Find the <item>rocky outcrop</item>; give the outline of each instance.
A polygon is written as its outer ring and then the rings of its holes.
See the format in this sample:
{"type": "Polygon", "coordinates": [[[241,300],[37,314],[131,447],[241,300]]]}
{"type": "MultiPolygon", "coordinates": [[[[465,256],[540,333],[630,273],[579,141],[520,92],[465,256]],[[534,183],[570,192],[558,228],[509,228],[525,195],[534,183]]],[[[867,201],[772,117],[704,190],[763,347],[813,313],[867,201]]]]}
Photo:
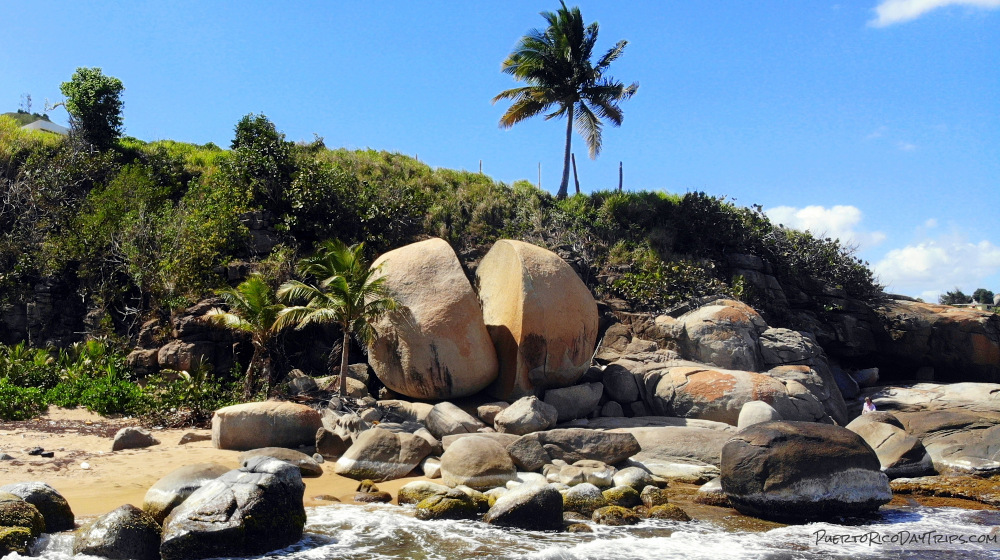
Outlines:
{"type": "Polygon", "coordinates": [[[398,309],[379,320],[375,326],[377,336],[369,354],[369,362],[379,379],[393,392],[419,399],[447,399],[470,395],[481,390],[497,378],[497,360],[478,300],[453,250],[445,240],[434,238],[393,250],[379,257],[372,265],[385,280],[385,285],[399,305],[398,309]]]}
{"type": "Polygon", "coordinates": [[[770,405],[762,401],[751,401],[744,404],[740,411],[737,425],[738,429],[743,429],[752,425],[766,422],[782,420],[780,414],[770,405]]]}
{"type": "Polygon", "coordinates": [[[732,300],[721,300],[699,308],[686,314],[679,319],[683,326],[684,334],[681,344],[684,355],[697,362],[714,365],[726,369],[750,371],[759,371],[762,362],[757,342],[760,332],[768,327],[762,317],[752,308],[740,302],[732,300]]]}
{"type": "Polygon", "coordinates": [[[878,352],[872,357],[880,369],[897,378],[914,379],[917,369],[930,367],[931,381],[950,382],[961,381],[1000,382],[1000,317],[993,313],[971,309],[901,300],[891,300],[877,310],[885,332],[879,339],[878,352]]]}
{"type": "Polygon", "coordinates": [[[476,274],[485,322],[496,349],[500,373],[492,392],[501,399],[518,398],[549,388],[569,386],[576,382],[589,367],[597,337],[598,323],[597,305],[588,289],[568,264],[552,252],[524,242],[500,239],[489,251],[476,270],[476,274]]]}
{"type": "Polygon", "coordinates": [[[156,482],[147,492],[144,498],[142,509],[158,523],[162,523],[172,510],[179,505],[198,489],[208,482],[217,478],[232,469],[217,463],[199,463],[182,467],[172,471],[156,482]]]}
{"type": "Polygon", "coordinates": [[[161,527],[150,515],[132,505],[123,505],[89,523],[79,531],[73,546],[73,554],[79,554],[102,557],[114,560],[160,560],[160,551],[161,527]]]}
{"type": "Polygon", "coordinates": [[[231,471],[204,485],[170,513],[164,523],[160,552],[163,560],[188,560],[202,558],[257,555],[293,544],[300,539],[306,517],[303,505],[304,484],[297,468],[281,461],[264,457],[254,459],[247,467],[231,471]]]}
{"type": "Polygon", "coordinates": [[[557,412],[557,421],[562,422],[590,416],[595,413],[598,408],[605,387],[600,383],[595,382],[576,385],[568,387],[546,390],[544,397],[545,403],[553,407],[557,412]]]}
{"type": "Polygon", "coordinates": [[[533,440],[539,443],[551,459],[557,459],[571,464],[581,460],[591,460],[602,461],[608,464],[615,464],[625,460],[639,452],[641,448],[635,437],[628,433],[615,433],[591,429],[567,428],[532,433],[521,437],[521,441],[529,442],[533,440]]]}
{"type": "Polygon", "coordinates": [[[802,520],[871,513],[891,499],[888,477],[881,472],[878,457],[860,436],[847,429],[824,424],[801,422],[771,422],[752,426],[739,432],[723,447],[721,459],[721,484],[728,498],[735,508],[743,513],[768,519],[802,520]]]}
{"type": "Polygon", "coordinates": [[[524,485],[506,493],[496,500],[495,504],[491,507],[484,518],[485,522],[493,525],[531,530],[555,530],[561,528],[563,519],[563,499],[559,491],[550,485],[524,485]]]}
{"type": "Polygon", "coordinates": [[[548,429],[555,425],[558,417],[557,409],[553,406],[540,400],[533,395],[519,399],[496,415],[494,421],[497,432],[520,435],[548,429]]]}
{"type": "Polygon", "coordinates": [[[323,473],[323,467],[310,456],[295,450],[279,447],[265,447],[244,452],[239,455],[238,460],[243,467],[247,466],[252,459],[256,457],[267,457],[283,461],[299,468],[302,478],[312,478],[321,476],[323,473]]]}
{"type": "Polygon", "coordinates": [[[315,443],[316,432],[321,426],[320,414],[307,406],[295,403],[266,401],[234,405],[217,410],[212,420],[212,443],[217,448],[243,451],[265,447],[281,447],[296,448],[300,445],[311,445],[315,443]]]}
{"type": "Polygon", "coordinates": [[[887,412],[876,413],[861,415],[847,425],[846,428],[860,435],[873,449],[878,457],[882,469],[890,479],[902,477],[913,477],[933,474],[934,470],[931,458],[919,439],[906,433],[897,419],[887,412]]]}
{"type": "Polygon", "coordinates": [[[426,424],[429,431],[439,439],[449,435],[467,433],[475,433],[486,426],[476,418],[452,403],[447,401],[438,403],[431,409],[426,418],[426,424]]]}
{"type": "Polygon", "coordinates": [[[64,497],[57,491],[46,483],[40,482],[23,482],[0,486],[0,493],[7,493],[12,494],[35,506],[41,514],[45,522],[45,533],[52,533],[70,530],[75,527],[75,518],[70,506],[64,497]]]}

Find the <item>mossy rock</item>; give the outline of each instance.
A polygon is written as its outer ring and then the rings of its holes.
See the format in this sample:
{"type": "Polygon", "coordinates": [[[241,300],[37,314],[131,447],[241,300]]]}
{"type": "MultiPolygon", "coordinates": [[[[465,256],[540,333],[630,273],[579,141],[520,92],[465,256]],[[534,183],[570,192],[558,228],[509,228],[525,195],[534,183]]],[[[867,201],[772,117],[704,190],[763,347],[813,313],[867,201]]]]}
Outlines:
{"type": "Polygon", "coordinates": [[[354,496],[354,501],[358,503],[387,503],[392,501],[392,497],[390,493],[383,491],[376,491],[372,492],[357,492],[354,496]]]}
{"type": "Polygon", "coordinates": [[[681,508],[674,504],[664,504],[651,507],[648,512],[648,518],[653,519],[679,521],[687,522],[691,520],[690,516],[681,508]]]}
{"type": "Polygon", "coordinates": [[[595,511],[591,519],[597,523],[610,526],[621,526],[638,524],[641,519],[636,513],[624,507],[612,505],[613,506],[606,506],[595,511]]]}
{"type": "Polygon", "coordinates": [[[45,519],[36,507],[17,496],[9,493],[0,493],[0,527],[23,527],[29,529],[33,537],[37,537],[45,531],[45,519]]]}
{"type": "Polygon", "coordinates": [[[658,488],[655,486],[649,485],[643,489],[640,495],[641,500],[644,506],[651,508],[669,503],[669,493],[667,490],[658,488]]]}
{"type": "Polygon", "coordinates": [[[589,517],[597,509],[610,505],[608,501],[597,487],[588,483],[584,483],[572,487],[568,490],[562,493],[563,497],[563,506],[564,512],[576,512],[589,517]]]}
{"type": "Polygon", "coordinates": [[[628,486],[619,486],[604,491],[602,494],[609,505],[618,506],[625,508],[630,508],[643,504],[640,493],[633,488],[628,486]]]}
{"type": "Polygon", "coordinates": [[[574,533],[593,533],[593,528],[589,525],[585,523],[573,523],[566,527],[567,532],[574,533]]]}
{"type": "Polygon", "coordinates": [[[447,493],[433,495],[420,502],[416,507],[416,518],[423,520],[471,520],[478,519],[480,512],[476,502],[469,496],[460,490],[452,490],[447,493]]]}
{"type": "Polygon", "coordinates": [[[412,504],[417,504],[431,496],[439,494],[443,495],[450,490],[447,486],[427,481],[413,481],[401,487],[398,492],[397,498],[399,505],[412,504]]]}
{"type": "Polygon", "coordinates": [[[25,527],[0,527],[0,557],[4,557],[7,555],[15,552],[22,556],[27,556],[29,547],[33,544],[35,538],[32,534],[30,529],[25,527]]]}
{"type": "Polygon", "coordinates": [[[480,513],[486,513],[492,505],[489,496],[480,491],[464,485],[456,486],[456,489],[464,493],[472,499],[480,513]]]}
{"type": "Polygon", "coordinates": [[[74,553],[120,560],[156,560],[160,559],[159,546],[162,533],[161,528],[152,516],[136,507],[126,504],[98,518],[79,530],[73,548],[74,553]]]}
{"type": "Polygon", "coordinates": [[[71,530],[75,527],[75,517],[68,503],[63,496],[50,486],[42,482],[22,482],[7,485],[0,487],[0,492],[8,492],[35,506],[45,519],[46,525],[44,532],[49,533],[71,530]]]}

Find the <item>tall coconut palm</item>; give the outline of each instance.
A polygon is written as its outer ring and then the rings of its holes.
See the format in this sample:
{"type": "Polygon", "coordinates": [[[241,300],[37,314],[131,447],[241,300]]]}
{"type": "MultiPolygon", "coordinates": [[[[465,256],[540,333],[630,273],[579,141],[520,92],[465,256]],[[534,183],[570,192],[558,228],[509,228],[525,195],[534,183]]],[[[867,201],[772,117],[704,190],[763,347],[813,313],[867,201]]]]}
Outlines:
{"type": "Polygon", "coordinates": [[[259,373],[262,373],[269,388],[272,382],[271,376],[270,349],[272,340],[278,329],[275,327],[277,318],[284,305],[277,301],[274,291],[262,276],[255,274],[234,288],[230,287],[216,292],[229,308],[229,312],[218,308],[212,310],[206,315],[209,320],[231,329],[245,332],[250,335],[254,352],[245,374],[244,389],[244,397],[250,399],[259,373]]]}
{"type": "Polygon", "coordinates": [[[294,280],[283,284],[278,291],[279,298],[289,303],[305,301],[305,305],[291,305],[280,312],[276,324],[280,328],[286,325],[296,325],[299,329],[311,323],[337,323],[344,334],[341,352],[339,393],[346,397],[347,389],[348,353],[350,338],[353,334],[361,343],[367,346],[373,341],[374,333],[373,323],[386,313],[396,308],[396,301],[389,295],[384,283],[386,278],[376,275],[377,270],[369,267],[363,256],[363,244],[348,246],[338,239],[321,243],[314,255],[301,260],[298,266],[298,272],[302,277],[315,279],[317,283],[313,284],[294,280]]]}
{"type": "Polygon", "coordinates": [[[507,98],[514,102],[501,118],[499,126],[506,128],[544,112],[546,120],[566,115],[567,121],[564,166],[558,197],[567,197],[571,148],[573,125],[586,141],[591,159],[595,159],[600,152],[602,141],[602,118],[619,127],[624,117],[618,103],[629,98],[639,89],[637,81],[627,86],[604,74],[610,64],[622,54],[628,41],[620,41],[592,65],[591,58],[598,34],[598,22],[585,27],[578,7],[568,9],[563,1],[558,11],[541,13],[549,25],[545,30],[533,29],[520,39],[514,50],[503,62],[502,71],[530,85],[503,91],[492,99],[493,103],[507,98]]]}

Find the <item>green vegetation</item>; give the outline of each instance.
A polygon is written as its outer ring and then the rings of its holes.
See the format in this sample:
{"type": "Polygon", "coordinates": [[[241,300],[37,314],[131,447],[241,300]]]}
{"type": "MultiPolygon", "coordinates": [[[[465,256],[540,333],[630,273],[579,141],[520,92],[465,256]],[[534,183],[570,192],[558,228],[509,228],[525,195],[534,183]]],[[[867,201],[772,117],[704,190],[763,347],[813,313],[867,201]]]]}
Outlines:
{"type": "Polygon", "coordinates": [[[500,125],[506,129],[524,120],[549,111],[544,118],[549,119],[565,116],[567,120],[563,173],[557,197],[561,199],[567,196],[573,125],[586,141],[591,159],[595,159],[600,152],[602,141],[602,118],[619,127],[624,117],[618,103],[629,98],[638,90],[638,82],[627,86],[605,74],[610,64],[623,54],[627,41],[621,40],[594,64],[590,61],[600,28],[596,22],[585,27],[579,8],[568,9],[562,1],[559,11],[541,13],[549,24],[545,30],[534,29],[520,39],[514,50],[502,63],[502,72],[512,75],[516,80],[527,82],[528,86],[505,90],[493,98],[493,102],[508,99],[514,102],[501,118],[500,125]]]}
{"type": "Polygon", "coordinates": [[[75,71],[70,81],[61,83],[60,89],[65,98],[65,107],[70,116],[71,127],[87,142],[100,149],[105,149],[111,146],[120,135],[123,121],[121,94],[125,87],[118,78],[103,75],[101,68],[90,68],[80,67],[75,71]]]}
{"type": "Polygon", "coordinates": [[[943,295],[939,296],[939,303],[947,305],[968,304],[973,302],[973,297],[967,295],[957,287],[952,291],[947,292],[943,295]]]}
{"type": "Polygon", "coordinates": [[[30,349],[24,343],[8,346],[0,345],[0,420],[25,420],[41,414],[50,404],[65,407],[82,406],[101,415],[142,415],[152,423],[201,423],[208,419],[216,408],[237,402],[235,384],[227,379],[211,379],[205,368],[192,372],[163,372],[158,376],[146,380],[144,385],[137,384],[126,367],[124,354],[112,344],[102,339],[92,339],[64,349],[30,349]]]}
{"type": "Polygon", "coordinates": [[[17,122],[19,126],[23,126],[39,120],[50,121],[49,116],[46,114],[30,113],[20,109],[16,112],[10,112],[4,113],[0,116],[3,116],[11,118],[17,122]]]}
{"type": "Polygon", "coordinates": [[[292,305],[281,310],[274,326],[278,329],[292,325],[302,327],[311,324],[333,323],[339,326],[343,336],[339,376],[339,391],[341,396],[347,396],[348,350],[352,334],[367,347],[374,339],[373,323],[397,306],[387,291],[384,276],[379,276],[377,268],[371,268],[364,258],[364,245],[360,244],[349,247],[339,240],[332,240],[321,244],[315,254],[300,261],[298,269],[300,276],[316,280],[311,284],[294,280],[285,283],[278,290],[278,297],[289,303],[304,302],[304,305],[292,305]]]}

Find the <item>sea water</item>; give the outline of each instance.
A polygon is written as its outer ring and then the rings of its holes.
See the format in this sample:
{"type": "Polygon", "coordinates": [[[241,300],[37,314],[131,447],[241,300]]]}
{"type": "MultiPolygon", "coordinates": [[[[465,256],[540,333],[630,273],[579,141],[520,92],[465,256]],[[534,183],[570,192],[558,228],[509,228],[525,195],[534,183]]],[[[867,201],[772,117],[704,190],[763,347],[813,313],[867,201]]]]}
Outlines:
{"type": "MultiPolygon", "coordinates": [[[[594,533],[554,533],[504,529],[473,521],[421,521],[413,517],[413,507],[344,504],[309,508],[304,537],[293,546],[253,558],[292,560],[327,560],[342,559],[381,560],[400,559],[433,560],[485,558],[555,560],[664,560],[668,559],[701,560],[866,558],[947,559],[1000,559],[1000,511],[924,507],[920,506],[884,508],[878,518],[859,523],[815,523],[786,526],[759,532],[735,532],[706,521],[680,522],[648,520],[632,527],[609,527],[593,524],[594,533]]],[[[42,538],[33,555],[49,560],[87,560],[94,557],[72,554],[72,535],[62,534],[42,538]]]]}

